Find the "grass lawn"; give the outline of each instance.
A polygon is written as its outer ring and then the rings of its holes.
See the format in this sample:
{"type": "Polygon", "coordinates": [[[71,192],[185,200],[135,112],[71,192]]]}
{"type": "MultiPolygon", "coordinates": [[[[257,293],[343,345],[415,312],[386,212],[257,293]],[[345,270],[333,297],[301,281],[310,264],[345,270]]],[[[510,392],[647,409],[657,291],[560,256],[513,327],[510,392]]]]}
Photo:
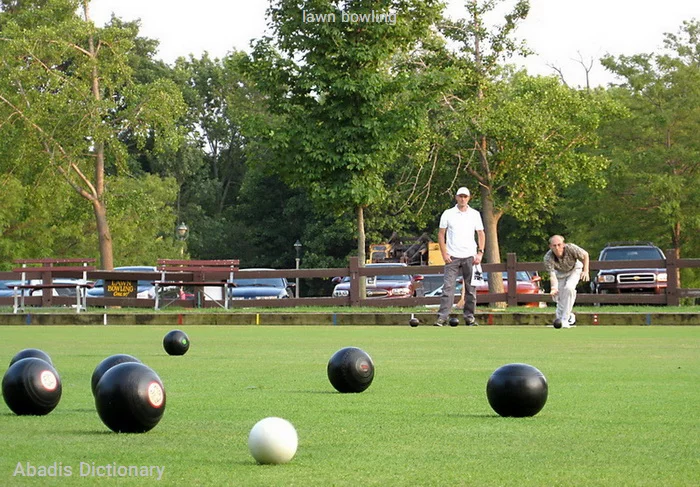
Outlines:
{"type": "Polygon", "coordinates": [[[170,357],[161,349],[166,327],[66,326],[1,327],[0,372],[4,374],[13,355],[22,348],[40,348],[50,355],[62,378],[63,396],[56,410],[44,417],[18,417],[0,403],[0,485],[91,485],[101,480],[120,486],[149,484],[158,478],[155,469],[153,477],[100,479],[86,471],[94,465],[164,467],[159,485],[308,486],[697,486],[700,481],[700,328],[660,326],[634,327],[580,327],[569,330],[534,327],[292,327],[278,326],[192,327],[186,330],[193,344],[186,356],[170,357]],[[102,359],[114,353],[128,353],[141,359],[161,376],[168,396],[164,419],[152,431],[142,434],[113,434],[98,418],[90,388],[91,372],[102,359]],[[489,407],[484,388],[494,369],[511,362],[524,362],[541,369],[549,383],[549,398],[542,412],[531,418],[501,418],[489,407]],[[294,423],[300,440],[296,456],[288,465],[258,466],[247,451],[247,434],[258,419],[277,415],[294,423]],[[333,353],[344,346],[358,346],[370,354],[375,364],[375,382],[361,394],[337,394],[326,377],[326,364],[333,353]],[[64,473],[69,466],[72,476],[34,477],[15,475],[19,468],[51,466],[55,463],[64,473]]]}

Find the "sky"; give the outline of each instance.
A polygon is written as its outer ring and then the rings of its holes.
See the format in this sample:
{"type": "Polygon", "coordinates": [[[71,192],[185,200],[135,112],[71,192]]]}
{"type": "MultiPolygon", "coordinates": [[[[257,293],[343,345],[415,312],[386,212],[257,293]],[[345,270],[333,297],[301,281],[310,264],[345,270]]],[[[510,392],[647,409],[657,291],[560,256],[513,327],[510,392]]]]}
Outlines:
{"type": "MultiPolygon", "coordinates": [[[[559,68],[569,86],[585,86],[585,71],[582,63],[587,66],[593,61],[589,74],[590,85],[605,85],[617,80],[598,63],[598,59],[607,54],[615,56],[659,52],[663,45],[663,33],[677,33],[683,21],[695,19],[700,21],[700,0],[530,0],[530,13],[516,32],[516,37],[525,41],[536,54],[518,62],[526,68],[530,74],[541,75],[556,74],[551,65],[559,68]]],[[[141,36],[160,40],[158,58],[172,64],[177,57],[191,54],[198,58],[206,51],[212,57],[221,58],[234,49],[249,51],[250,41],[265,34],[267,21],[265,15],[269,0],[133,0],[92,0],[90,7],[92,20],[98,25],[105,25],[112,13],[126,21],[141,19],[141,36]]],[[[448,0],[447,14],[454,19],[465,17],[464,0],[448,0]]],[[[516,0],[506,0],[503,4],[506,8],[514,4],[516,0]]]]}

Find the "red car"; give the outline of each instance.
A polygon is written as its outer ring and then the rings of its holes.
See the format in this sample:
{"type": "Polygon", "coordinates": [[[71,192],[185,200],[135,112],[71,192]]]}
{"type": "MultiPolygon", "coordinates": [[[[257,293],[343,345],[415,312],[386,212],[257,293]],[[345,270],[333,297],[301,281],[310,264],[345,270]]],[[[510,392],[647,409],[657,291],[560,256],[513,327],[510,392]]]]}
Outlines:
{"type": "MultiPolygon", "coordinates": [[[[422,289],[420,283],[422,276],[418,275],[402,274],[408,270],[406,264],[400,263],[378,263],[376,264],[367,264],[366,268],[375,267],[396,267],[397,274],[373,276],[367,278],[367,283],[366,288],[367,298],[403,298],[414,297],[418,295],[422,295],[422,289]]],[[[350,289],[350,277],[337,277],[332,280],[336,285],[333,291],[332,297],[345,297],[349,295],[350,289]]]]}
{"type": "MultiPolygon", "coordinates": [[[[515,291],[519,294],[543,294],[544,292],[541,286],[541,278],[539,275],[525,271],[517,271],[516,276],[517,282],[515,291]]],[[[486,294],[489,292],[488,285],[488,272],[483,272],[475,278],[476,286],[475,284],[477,294],[486,294]]],[[[547,307],[547,302],[531,302],[523,305],[527,307],[547,307]]],[[[461,294],[462,288],[462,278],[459,277],[455,293],[457,295],[461,294]]],[[[442,293],[442,286],[441,286],[426,296],[440,296],[442,293]]],[[[502,272],[504,288],[507,287],[507,272],[502,272]]]]}
{"type": "MultiPolygon", "coordinates": [[[[539,275],[525,271],[517,271],[516,276],[517,281],[516,286],[516,294],[545,294],[541,286],[541,278],[539,275]]],[[[477,294],[486,294],[489,292],[488,279],[488,272],[482,272],[482,279],[475,281],[479,284],[475,285],[477,294]]],[[[523,305],[527,307],[547,307],[547,302],[530,302],[523,305]]],[[[507,289],[508,282],[507,279],[507,272],[502,272],[504,289],[507,289]]]]}

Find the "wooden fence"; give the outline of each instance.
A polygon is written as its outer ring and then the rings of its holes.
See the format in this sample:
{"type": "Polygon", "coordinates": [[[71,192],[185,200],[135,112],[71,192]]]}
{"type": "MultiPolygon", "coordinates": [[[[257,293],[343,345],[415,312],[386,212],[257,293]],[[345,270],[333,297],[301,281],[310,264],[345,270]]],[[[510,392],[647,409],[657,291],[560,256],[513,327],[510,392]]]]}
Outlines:
{"type": "MultiPolygon", "coordinates": [[[[330,279],[334,277],[350,276],[350,291],[347,297],[307,297],[280,299],[231,300],[230,308],[265,307],[283,308],[301,306],[351,307],[361,306],[382,307],[398,307],[434,305],[439,303],[440,297],[417,297],[382,299],[360,297],[360,279],[371,276],[396,274],[396,268],[362,267],[357,257],[351,257],[348,267],[317,269],[241,270],[236,273],[235,278],[285,277],[292,282],[296,279],[330,279]]],[[[590,261],[590,270],[636,268],[666,268],[668,276],[667,287],[663,293],[655,294],[626,293],[620,294],[595,294],[578,292],[577,304],[648,304],[678,306],[682,298],[700,298],[700,289],[681,288],[679,284],[678,271],[683,268],[700,268],[700,259],[680,259],[674,249],[667,251],[667,260],[629,261],[590,261]]],[[[477,300],[479,304],[505,302],[509,306],[516,306],[534,302],[552,302],[549,294],[516,294],[517,281],[515,277],[517,271],[543,272],[543,262],[519,262],[515,253],[507,254],[506,262],[498,264],[481,264],[485,272],[507,272],[507,286],[503,293],[478,294],[477,300]]],[[[116,306],[154,308],[154,299],[103,297],[87,297],[88,307],[116,306]]],[[[161,274],[157,272],[120,272],[95,270],[87,273],[88,279],[138,280],[157,281],[161,274]]],[[[72,306],[75,302],[75,297],[53,296],[51,300],[40,296],[28,296],[25,300],[27,306],[40,306],[50,304],[54,306],[72,306]]],[[[215,302],[196,299],[177,299],[170,305],[188,308],[218,306],[215,302]]],[[[406,272],[412,274],[441,274],[444,266],[410,266],[406,272]]],[[[0,272],[0,280],[20,280],[20,275],[15,272],[0,272]]],[[[35,275],[27,269],[26,279],[51,279],[45,272],[35,275]]],[[[0,297],[0,306],[12,306],[12,297],[0,297]]],[[[61,273],[59,277],[71,277],[61,273]]]]}

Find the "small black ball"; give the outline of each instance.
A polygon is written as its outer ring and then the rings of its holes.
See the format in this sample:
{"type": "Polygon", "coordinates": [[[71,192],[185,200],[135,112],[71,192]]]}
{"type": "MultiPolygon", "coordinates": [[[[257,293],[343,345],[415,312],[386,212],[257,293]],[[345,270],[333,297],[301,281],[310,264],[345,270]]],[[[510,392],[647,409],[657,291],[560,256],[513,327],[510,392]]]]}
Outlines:
{"type": "Polygon", "coordinates": [[[412,317],[409,321],[409,325],[412,327],[416,327],[419,326],[420,322],[418,318],[412,317]]]}
{"type": "Polygon", "coordinates": [[[172,330],[166,334],[163,340],[163,346],[165,351],[170,355],[184,355],[189,349],[190,345],[190,341],[186,333],[180,330],[172,330]]]}
{"type": "Polygon", "coordinates": [[[29,357],[17,361],[6,371],[2,381],[2,394],[7,405],[16,415],[45,415],[51,412],[59,403],[62,393],[62,387],[60,378],[53,366],[44,360],[34,357],[29,357]]]}
{"type": "Polygon", "coordinates": [[[562,321],[559,319],[555,319],[553,322],[553,326],[555,329],[559,329],[562,328],[562,321]]]}
{"type": "Polygon", "coordinates": [[[457,327],[459,324],[459,319],[456,317],[451,317],[448,322],[451,327],[457,327]]]}
{"type": "Polygon", "coordinates": [[[358,393],[367,389],[372,383],[374,376],[374,366],[372,360],[368,354],[359,348],[351,347],[347,347],[337,351],[329,360],[327,368],[327,372],[329,380],[335,389],[342,393],[358,393]]]}
{"type": "Polygon", "coordinates": [[[101,361],[96,367],[93,372],[91,380],[91,385],[93,396],[95,395],[97,384],[104,374],[113,367],[121,363],[128,362],[135,362],[140,363],[140,360],[130,355],[124,354],[117,354],[108,357],[101,361]]]}
{"type": "Polygon", "coordinates": [[[486,389],[488,401],[495,412],[504,417],[523,417],[534,416],[544,407],[548,396],[548,386],[546,378],[537,368],[523,363],[513,363],[498,368],[488,380],[486,389]]]}
{"type": "Polygon", "coordinates": [[[123,362],[107,370],[98,383],[95,392],[95,403],[98,414],[104,424],[114,432],[133,433],[141,433],[149,431],[156,426],[164,414],[166,403],[166,393],[162,382],[156,373],[144,364],[136,362],[123,362]]]}
{"type": "Polygon", "coordinates": [[[10,367],[16,362],[22,359],[32,357],[41,359],[47,362],[51,365],[53,365],[50,356],[42,350],[33,348],[30,348],[19,351],[10,361],[10,367]]]}

